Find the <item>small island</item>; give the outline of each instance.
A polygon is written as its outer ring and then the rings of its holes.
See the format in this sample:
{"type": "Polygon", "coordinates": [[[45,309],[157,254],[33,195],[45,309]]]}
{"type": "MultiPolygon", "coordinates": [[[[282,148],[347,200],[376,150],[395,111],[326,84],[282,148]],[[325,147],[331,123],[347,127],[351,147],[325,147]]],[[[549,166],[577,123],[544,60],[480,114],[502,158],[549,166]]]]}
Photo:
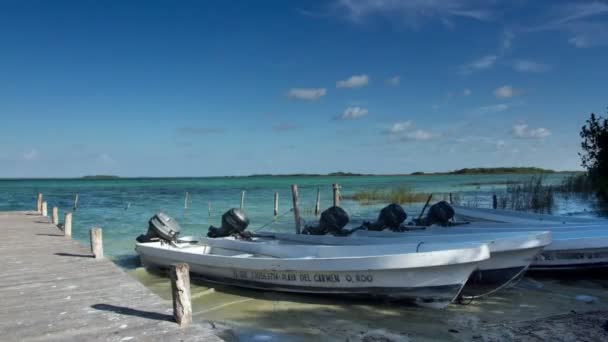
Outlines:
{"type": "Polygon", "coordinates": [[[80,178],[90,180],[99,179],[117,179],[121,178],[119,176],[111,175],[87,175],[80,178]]]}
{"type": "Polygon", "coordinates": [[[413,176],[420,175],[465,175],[488,174],[522,174],[553,173],[557,172],[554,170],[535,167],[491,167],[487,168],[481,167],[475,168],[466,168],[445,172],[439,172],[427,173],[419,171],[409,174],[413,176]]]}

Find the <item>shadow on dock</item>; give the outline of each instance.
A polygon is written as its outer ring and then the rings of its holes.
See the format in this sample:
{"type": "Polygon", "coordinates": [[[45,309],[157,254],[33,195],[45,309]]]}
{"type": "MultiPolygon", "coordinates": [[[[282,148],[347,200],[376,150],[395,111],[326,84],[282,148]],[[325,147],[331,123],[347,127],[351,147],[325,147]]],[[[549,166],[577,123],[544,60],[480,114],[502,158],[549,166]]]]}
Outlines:
{"type": "Polygon", "coordinates": [[[58,256],[75,257],[91,258],[95,258],[94,257],[93,255],[85,254],[64,253],[58,252],[60,253],[55,253],[53,254],[58,256]]]}
{"type": "Polygon", "coordinates": [[[57,234],[36,234],[36,236],[49,236],[58,237],[62,237],[65,235],[57,234]]]}
{"type": "Polygon", "coordinates": [[[174,319],[172,315],[163,314],[155,312],[146,311],[138,310],[130,308],[106,304],[95,304],[90,307],[95,309],[104,311],[108,311],[119,314],[139,317],[154,320],[174,322],[174,319]]]}

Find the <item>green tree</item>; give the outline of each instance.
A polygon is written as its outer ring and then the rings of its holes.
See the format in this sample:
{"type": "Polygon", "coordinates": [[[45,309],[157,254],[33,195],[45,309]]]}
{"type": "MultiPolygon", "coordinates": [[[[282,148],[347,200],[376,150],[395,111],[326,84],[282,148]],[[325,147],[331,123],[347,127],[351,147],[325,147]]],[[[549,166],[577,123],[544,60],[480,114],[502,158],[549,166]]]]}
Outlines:
{"type": "Polygon", "coordinates": [[[585,125],[581,128],[580,135],[583,140],[581,146],[583,151],[579,154],[581,157],[583,167],[587,168],[589,176],[597,188],[599,195],[605,199],[608,199],[608,119],[596,116],[593,112],[585,125]]]}

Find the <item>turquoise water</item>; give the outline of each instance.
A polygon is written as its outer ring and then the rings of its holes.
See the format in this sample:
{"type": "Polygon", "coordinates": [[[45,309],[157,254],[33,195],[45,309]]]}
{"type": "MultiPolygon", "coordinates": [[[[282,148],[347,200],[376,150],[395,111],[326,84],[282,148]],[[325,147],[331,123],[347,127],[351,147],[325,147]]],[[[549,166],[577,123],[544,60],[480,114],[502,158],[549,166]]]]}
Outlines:
{"type": "MultiPolygon", "coordinates": [[[[421,192],[434,194],[434,199],[441,199],[448,193],[458,193],[464,202],[472,201],[481,206],[490,206],[492,193],[505,191],[505,182],[527,179],[530,175],[451,175],[445,176],[310,177],[252,177],[230,178],[81,180],[0,180],[0,210],[33,210],[37,192],[42,192],[50,210],[54,205],[59,208],[61,222],[66,211],[71,211],[75,194],[79,193],[79,207],[73,218],[73,238],[88,247],[88,229],[96,225],[103,228],[104,252],[131,275],[163,298],[171,300],[170,283],[165,276],[151,273],[140,267],[133,248],[135,237],[146,231],[148,218],[160,210],[176,218],[185,230],[184,235],[205,235],[209,224],[219,225],[221,214],[231,207],[239,207],[241,191],[246,191],[245,209],[251,220],[250,230],[271,222],[265,229],[292,232],[294,228],[291,206],[290,184],[299,184],[300,204],[304,219],[310,221],[316,219],[312,213],[318,187],[321,191],[321,207],[331,206],[332,183],[340,183],[343,195],[370,188],[391,188],[406,184],[421,192]],[[287,214],[273,223],[273,194],[279,192],[280,203],[279,212],[287,214]],[[186,191],[190,198],[187,209],[183,208],[186,191]],[[208,212],[208,203],[212,206],[211,217],[208,212]]],[[[497,323],[507,320],[540,317],[575,311],[597,309],[592,305],[578,302],[573,298],[580,293],[595,296],[606,302],[606,284],[580,280],[575,284],[528,280],[533,286],[508,289],[490,298],[463,306],[453,305],[447,310],[438,311],[381,302],[356,302],[339,298],[258,291],[198,282],[194,278],[191,285],[194,319],[220,321],[236,328],[241,340],[306,341],[320,336],[329,341],[362,340],[362,334],[378,329],[415,337],[419,341],[462,340],[449,332],[449,327],[460,331],[466,341],[472,339],[470,323],[485,321],[497,323]]],[[[344,199],[340,204],[350,215],[353,223],[374,217],[384,204],[366,206],[344,199]]],[[[581,200],[560,198],[557,202],[555,213],[583,213],[592,208],[591,204],[581,200]]],[[[405,208],[410,216],[416,216],[423,204],[414,204],[405,208]]],[[[548,183],[558,183],[565,175],[553,174],[544,179],[548,183]]]]}
{"type": "MultiPolygon", "coordinates": [[[[184,229],[184,235],[205,235],[210,224],[219,225],[221,214],[230,208],[240,206],[241,191],[246,191],[245,209],[251,220],[250,229],[255,229],[265,224],[270,224],[264,229],[290,232],[294,231],[293,216],[287,211],[292,207],[290,184],[299,184],[300,206],[305,220],[314,220],[313,209],[317,188],[321,190],[321,209],[331,206],[332,183],[340,183],[343,195],[370,188],[390,188],[406,184],[421,192],[435,194],[434,199],[442,199],[448,192],[459,193],[466,198],[473,198],[480,206],[489,206],[491,193],[505,190],[504,182],[527,179],[530,175],[503,175],[377,176],[343,177],[254,177],[171,179],[123,179],[101,180],[68,179],[50,180],[0,180],[0,210],[31,210],[35,205],[36,192],[42,192],[50,210],[54,205],[59,208],[61,222],[66,211],[72,211],[75,194],[79,193],[79,206],[73,217],[73,238],[88,246],[88,229],[94,226],[102,227],[104,234],[104,246],[106,254],[123,266],[129,266],[134,253],[133,242],[137,235],[145,232],[148,219],[157,211],[163,211],[177,219],[184,229]],[[273,192],[279,192],[279,213],[286,214],[273,223],[273,192]],[[189,193],[188,209],[184,208],[186,191],[189,193]],[[211,204],[211,216],[209,216],[209,204],[211,204]]],[[[376,216],[378,211],[384,204],[362,206],[353,201],[343,200],[340,205],[351,215],[351,222],[356,222],[376,216]]],[[[581,204],[562,203],[558,211],[581,211],[581,204]]],[[[558,183],[565,175],[553,174],[545,178],[546,183],[558,183]]],[[[421,203],[405,207],[411,217],[420,211],[421,203]]]]}

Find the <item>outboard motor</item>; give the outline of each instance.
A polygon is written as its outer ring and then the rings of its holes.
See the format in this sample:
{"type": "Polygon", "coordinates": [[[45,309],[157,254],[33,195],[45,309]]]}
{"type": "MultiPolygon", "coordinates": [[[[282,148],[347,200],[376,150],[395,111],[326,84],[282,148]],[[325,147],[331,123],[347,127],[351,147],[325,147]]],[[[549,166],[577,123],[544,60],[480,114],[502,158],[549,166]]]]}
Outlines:
{"type": "Polygon", "coordinates": [[[249,219],[242,210],[236,208],[232,208],[222,215],[221,227],[218,228],[210,225],[207,236],[213,238],[230,236],[230,235],[243,233],[249,224],[249,219]]]}
{"type": "Polygon", "coordinates": [[[394,203],[383,208],[380,212],[378,218],[376,222],[364,222],[361,228],[364,228],[368,230],[379,231],[383,230],[387,228],[393,231],[399,231],[402,223],[407,219],[407,215],[402,206],[398,204],[394,203]]]}
{"type": "Polygon", "coordinates": [[[455,212],[451,205],[445,201],[441,201],[432,205],[429,209],[426,219],[426,223],[429,225],[436,224],[446,226],[444,225],[448,225],[450,220],[455,216],[455,212]]]}
{"type": "Polygon", "coordinates": [[[349,221],[349,217],[345,210],[336,206],[334,206],[327,209],[322,212],[317,226],[308,226],[303,229],[302,234],[315,235],[321,235],[330,234],[338,236],[344,235],[348,235],[350,232],[344,228],[349,221]]]}
{"type": "Polygon", "coordinates": [[[159,212],[150,218],[148,226],[148,230],[146,234],[139,235],[136,240],[139,242],[146,242],[162,240],[165,241],[175,241],[177,238],[181,230],[181,228],[178,223],[174,219],[167,215],[161,212],[159,212]]]}

